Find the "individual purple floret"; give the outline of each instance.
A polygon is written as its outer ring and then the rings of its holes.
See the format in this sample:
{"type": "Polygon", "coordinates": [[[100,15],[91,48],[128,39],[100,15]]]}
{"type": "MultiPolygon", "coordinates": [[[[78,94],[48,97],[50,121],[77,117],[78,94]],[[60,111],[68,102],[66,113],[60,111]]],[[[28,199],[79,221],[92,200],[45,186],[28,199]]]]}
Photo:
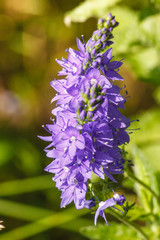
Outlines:
{"type": "Polygon", "coordinates": [[[52,102],[56,102],[56,107],[52,110],[52,114],[57,118],[51,124],[47,124],[45,128],[48,132],[50,136],[40,137],[41,139],[50,143],[45,149],[46,155],[53,160],[44,170],[54,174],[53,180],[56,182],[56,186],[61,192],[61,208],[73,202],[78,210],[84,208],[96,210],[95,217],[95,225],[99,215],[103,217],[108,225],[105,215],[104,210],[109,207],[122,206],[125,201],[125,196],[116,194],[111,198],[112,190],[108,187],[110,183],[117,184],[118,180],[118,175],[123,174],[125,162],[123,155],[124,151],[121,146],[129,142],[129,137],[127,129],[130,125],[130,120],[122,114],[119,109],[124,107],[126,100],[125,96],[120,95],[121,88],[113,84],[118,80],[123,81],[123,78],[118,73],[123,61],[114,61],[112,55],[112,48],[108,47],[114,42],[110,41],[113,37],[112,33],[113,29],[119,24],[110,13],[107,19],[99,19],[98,24],[98,28],[93,34],[86,44],[77,38],[77,46],[79,51],[68,48],[68,59],[56,60],[63,68],[58,74],[64,78],[52,81],[51,85],[57,93],[53,98],[52,102]],[[93,175],[100,179],[100,185],[103,190],[107,188],[107,192],[96,189],[96,185],[92,180],[93,175]],[[108,198],[105,202],[98,199],[104,199],[108,198]],[[100,194],[95,198],[95,192],[100,194]]]}
{"type": "Polygon", "coordinates": [[[126,200],[124,196],[125,195],[120,195],[116,193],[115,193],[113,197],[117,204],[117,205],[121,205],[119,206],[123,205],[126,200]]]}
{"type": "Polygon", "coordinates": [[[104,218],[105,221],[107,225],[109,225],[106,219],[104,211],[106,208],[111,207],[115,205],[116,205],[116,203],[113,198],[109,198],[111,199],[107,199],[106,201],[101,201],[99,204],[99,206],[95,214],[94,222],[95,226],[97,223],[97,219],[99,215],[104,218]]]}
{"type": "Polygon", "coordinates": [[[94,197],[89,200],[85,200],[84,207],[88,209],[92,209],[91,208],[96,206],[95,198],[94,197]]]}
{"type": "MultiPolygon", "coordinates": [[[[99,202],[99,206],[95,214],[94,222],[95,226],[97,223],[97,219],[99,215],[104,218],[105,221],[107,225],[109,225],[106,219],[104,211],[106,208],[115,206],[116,204],[119,205],[123,205],[124,201],[125,203],[125,197],[122,195],[120,195],[116,193],[115,195],[114,193],[114,197],[109,199],[108,200],[99,202]],[[123,203],[122,202],[123,200],[123,203]]],[[[117,210],[119,210],[121,212],[118,208],[117,210]]]]}

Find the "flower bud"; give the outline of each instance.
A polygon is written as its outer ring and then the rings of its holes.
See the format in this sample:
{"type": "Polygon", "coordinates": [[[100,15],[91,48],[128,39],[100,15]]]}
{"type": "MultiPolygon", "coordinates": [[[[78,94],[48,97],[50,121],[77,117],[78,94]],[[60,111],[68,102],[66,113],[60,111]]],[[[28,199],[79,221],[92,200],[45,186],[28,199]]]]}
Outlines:
{"type": "Polygon", "coordinates": [[[87,114],[87,119],[91,119],[93,117],[93,113],[90,111],[88,111],[87,114]]]}
{"type": "Polygon", "coordinates": [[[100,37],[101,35],[101,30],[98,30],[97,35],[97,41],[100,37]]]}
{"type": "Polygon", "coordinates": [[[104,86],[105,82],[101,80],[98,85],[98,86],[102,88],[104,86]]]}
{"type": "Polygon", "coordinates": [[[95,45],[96,50],[97,49],[101,47],[102,43],[100,39],[98,39],[95,45]]]}
{"type": "Polygon", "coordinates": [[[102,49],[105,49],[108,45],[109,47],[108,42],[108,40],[106,43],[105,41],[102,45],[102,49]]]}
{"type": "Polygon", "coordinates": [[[105,95],[107,91],[107,89],[103,89],[102,88],[101,95],[105,95]]]}
{"type": "Polygon", "coordinates": [[[88,97],[86,93],[81,93],[82,96],[85,102],[88,102],[88,97]]]}
{"type": "Polygon", "coordinates": [[[96,99],[93,99],[89,100],[89,106],[91,106],[95,105],[96,99]]]}
{"type": "Polygon", "coordinates": [[[113,14],[109,13],[107,19],[108,20],[112,20],[112,15],[113,14]]]}
{"type": "Polygon", "coordinates": [[[94,48],[96,43],[98,43],[96,41],[92,41],[89,47],[91,49],[93,49],[94,48]]]}
{"type": "Polygon", "coordinates": [[[104,18],[100,18],[98,21],[98,25],[102,25],[103,24],[105,19],[104,18]]]}
{"type": "Polygon", "coordinates": [[[103,57],[99,56],[96,58],[96,62],[100,64],[102,60],[102,58],[103,57]]]}
{"type": "Polygon", "coordinates": [[[116,22],[114,26],[115,27],[117,27],[119,24],[119,22],[116,22]]]}
{"type": "Polygon", "coordinates": [[[95,206],[96,206],[96,203],[94,198],[89,199],[91,200],[86,200],[84,204],[84,207],[88,209],[90,209],[95,206]]]}
{"type": "Polygon", "coordinates": [[[112,26],[114,26],[116,22],[115,18],[114,20],[113,18],[111,21],[112,26]]]}
{"type": "Polygon", "coordinates": [[[102,29],[102,35],[104,32],[105,34],[107,30],[104,26],[102,29]]]}
{"type": "Polygon", "coordinates": [[[92,68],[98,68],[98,64],[99,65],[97,61],[93,61],[92,64],[92,68]]]}
{"type": "Polygon", "coordinates": [[[109,27],[108,30],[110,33],[112,32],[113,28],[111,27],[109,27]]]}
{"type": "Polygon", "coordinates": [[[126,200],[124,196],[125,195],[120,195],[117,193],[115,193],[114,196],[113,195],[115,202],[116,200],[117,205],[121,205],[119,206],[123,205],[126,200]]]}
{"type": "Polygon", "coordinates": [[[91,86],[90,90],[90,94],[93,99],[95,96],[96,88],[96,84],[92,85],[94,86],[91,86]]]}
{"type": "Polygon", "coordinates": [[[113,34],[110,34],[108,38],[109,39],[113,38],[113,34]]]}
{"type": "Polygon", "coordinates": [[[94,47],[91,52],[91,56],[94,57],[95,57],[96,53],[96,49],[94,47]]]}
{"type": "Polygon", "coordinates": [[[85,118],[85,113],[86,115],[85,110],[82,110],[80,114],[80,118],[82,122],[85,118]]]}
{"type": "Polygon", "coordinates": [[[96,99],[97,101],[101,101],[102,100],[102,96],[100,94],[96,99]]]}
{"type": "Polygon", "coordinates": [[[103,42],[107,39],[107,35],[105,34],[103,34],[101,38],[102,43],[103,42]]]}
{"type": "Polygon", "coordinates": [[[109,20],[107,20],[104,24],[105,29],[106,28],[109,28],[110,26],[111,25],[109,20]]]}

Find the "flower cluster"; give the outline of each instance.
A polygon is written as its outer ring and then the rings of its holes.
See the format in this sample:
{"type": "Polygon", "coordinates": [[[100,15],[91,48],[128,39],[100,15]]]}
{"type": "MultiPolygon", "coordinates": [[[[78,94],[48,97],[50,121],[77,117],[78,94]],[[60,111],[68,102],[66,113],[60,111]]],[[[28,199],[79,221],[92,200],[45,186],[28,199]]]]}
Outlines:
{"type": "Polygon", "coordinates": [[[99,19],[98,24],[98,28],[86,44],[77,37],[77,44],[79,51],[74,50],[71,48],[68,49],[68,59],[56,60],[63,68],[58,74],[66,77],[62,78],[64,79],[51,81],[51,85],[57,92],[56,96],[52,99],[52,102],[56,101],[56,108],[53,109],[52,114],[57,117],[55,122],[46,125],[46,129],[50,134],[50,136],[39,138],[51,142],[45,149],[47,156],[54,160],[44,169],[47,171],[55,174],[53,179],[56,183],[56,187],[62,192],[61,197],[61,207],[64,207],[73,201],[77,209],[90,208],[98,206],[95,216],[95,223],[96,225],[98,215],[102,216],[106,221],[104,209],[118,205],[122,206],[125,200],[124,196],[116,193],[110,198],[105,201],[100,201],[94,192],[92,187],[87,187],[92,185],[92,175],[95,174],[103,181],[117,182],[115,175],[123,173],[125,161],[123,157],[123,152],[120,146],[129,142],[129,137],[126,130],[130,125],[130,120],[120,113],[119,108],[124,108],[124,104],[126,100],[120,93],[121,88],[115,85],[115,81],[124,79],[118,74],[122,61],[113,61],[111,44],[114,44],[111,40],[113,37],[112,32],[114,27],[118,26],[118,23],[110,13],[107,19],[99,19]]]}

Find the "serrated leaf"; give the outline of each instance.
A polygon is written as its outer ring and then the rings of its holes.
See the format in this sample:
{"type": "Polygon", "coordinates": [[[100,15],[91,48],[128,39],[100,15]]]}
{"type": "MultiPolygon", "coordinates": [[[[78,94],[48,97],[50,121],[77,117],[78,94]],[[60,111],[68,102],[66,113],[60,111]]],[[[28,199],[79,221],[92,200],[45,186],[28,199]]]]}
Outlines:
{"type": "Polygon", "coordinates": [[[85,227],[80,229],[80,233],[86,237],[92,240],[119,240],[121,236],[124,239],[122,240],[126,240],[131,239],[129,240],[141,239],[140,237],[135,231],[128,227],[122,224],[119,224],[113,223],[109,226],[105,225],[91,226],[85,227]]]}
{"type": "Polygon", "coordinates": [[[108,8],[112,7],[122,0],[111,0],[113,1],[107,0],[87,0],[79,5],[79,6],[68,12],[65,15],[64,21],[67,26],[68,26],[72,23],[70,22],[83,22],[87,20],[88,18],[93,17],[98,17],[102,16],[102,12],[104,15],[104,13],[106,14],[108,8]]]}

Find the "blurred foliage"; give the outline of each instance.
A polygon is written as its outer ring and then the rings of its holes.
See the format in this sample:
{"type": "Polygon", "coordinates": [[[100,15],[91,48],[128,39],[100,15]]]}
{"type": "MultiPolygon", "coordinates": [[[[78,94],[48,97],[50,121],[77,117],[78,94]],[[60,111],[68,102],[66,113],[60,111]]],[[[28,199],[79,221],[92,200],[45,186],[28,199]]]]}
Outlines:
{"type": "Polygon", "coordinates": [[[120,26],[116,29],[115,34],[115,38],[114,51],[116,55],[120,55],[121,57],[125,57],[128,62],[133,70],[140,79],[147,82],[151,81],[156,84],[160,84],[159,78],[160,72],[160,27],[159,29],[160,21],[160,1],[144,1],[136,0],[133,5],[132,1],[127,1],[116,0],[112,1],[108,0],[86,0],[74,9],[66,13],[64,20],[67,25],[70,25],[72,21],[75,22],[82,22],[86,21],[89,17],[98,17],[96,18],[105,17],[107,12],[111,11],[113,15],[115,15],[120,24],[120,26]]]}
{"type": "Polygon", "coordinates": [[[97,228],[93,227],[93,217],[84,216],[89,212],[78,210],[72,207],[65,210],[59,208],[60,202],[60,193],[55,188],[50,175],[44,173],[43,169],[50,161],[43,152],[44,144],[36,136],[46,134],[40,126],[49,122],[50,112],[54,105],[50,106],[50,101],[54,94],[53,90],[49,87],[49,82],[56,76],[59,68],[54,59],[66,56],[65,49],[70,46],[76,49],[75,40],[83,34],[87,41],[96,27],[97,17],[105,17],[110,10],[121,24],[115,31],[115,42],[113,51],[116,59],[125,58],[125,63],[121,71],[126,83],[131,98],[128,99],[125,112],[132,119],[140,119],[139,123],[133,122],[131,128],[140,127],[141,131],[135,131],[131,136],[131,143],[125,148],[129,153],[127,157],[133,161],[135,166],[126,175],[121,183],[120,191],[124,191],[130,203],[136,202],[135,206],[129,213],[130,220],[145,228],[146,233],[151,235],[151,240],[157,240],[158,236],[159,203],[157,198],[160,180],[160,165],[159,161],[160,151],[160,89],[158,85],[160,85],[160,0],[131,1],[127,0],[88,0],[84,1],[78,0],[67,1],[63,0],[0,0],[0,7],[0,96],[0,166],[1,170],[0,197],[0,219],[5,227],[0,234],[0,239],[17,240],[26,239],[30,240],[57,239],[75,240],[88,239],[117,239],[121,237],[128,239],[141,239],[135,231],[121,224],[113,224],[111,215],[106,217],[112,222],[110,227],[101,225],[97,228]],[[81,233],[84,237],[77,232],[82,227],[81,233]],[[92,226],[85,228],[88,224],[92,226]],[[137,179],[136,183],[133,177],[137,179]]]}
{"type": "Polygon", "coordinates": [[[138,240],[143,239],[138,235],[133,230],[122,224],[120,224],[112,223],[112,226],[107,228],[105,225],[99,225],[98,227],[92,226],[85,228],[81,228],[81,233],[85,236],[92,240],[100,240],[98,239],[105,240],[113,240],[111,239],[117,240],[121,237],[124,239],[122,240],[126,240],[130,239],[131,240],[140,239],[138,240]]]}

